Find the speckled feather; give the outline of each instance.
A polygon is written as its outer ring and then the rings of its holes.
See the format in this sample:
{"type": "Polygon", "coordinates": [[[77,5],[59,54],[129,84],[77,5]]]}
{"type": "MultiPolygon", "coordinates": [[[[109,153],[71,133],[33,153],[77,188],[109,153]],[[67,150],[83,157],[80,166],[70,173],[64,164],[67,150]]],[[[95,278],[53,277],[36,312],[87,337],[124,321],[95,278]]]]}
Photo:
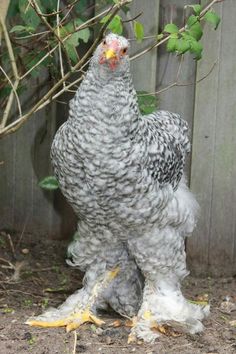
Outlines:
{"type": "MultiPolygon", "coordinates": [[[[176,114],[161,110],[142,118],[139,111],[136,94],[130,76],[128,55],[122,56],[114,71],[106,64],[101,65],[98,60],[103,50],[102,43],[95,52],[84,80],[70,103],[69,118],[59,129],[53,142],[51,153],[54,170],[62,192],[78,216],[78,234],[69,246],[70,264],[78,266],[85,272],[85,287],[88,293],[95,281],[107,270],[119,265],[121,270],[118,276],[97,301],[96,307],[105,308],[107,303],[118,312],[130,316],[138,313],[138,325],[131,331],[134,335],[149,341],[154,340],[157,335],[152,332],[142,316],[148,307],[154,318],[160,323],[170,320],[185,323],[188,331],[193,332],[203,329],[199,321],[205,314],[202,309],[196,309],[185,301],[179,288],[179,281],[187,274],[185,262],[184,237],[192,231],[195,225],[198,205],[186,185],[183,174],[186,155],[190,149],[187,123],[176,114]],[[168,298],[173,305],[168,309],[168,298]],[[143,298],[141,291],[145,285],[143,298]],[[157,308],[155,304],[161,305],[161,309],[157,308]]],[[[106,44],[116,40],[121,49],[129,44],[125,38],[111,34],[106,37],[106,44]]]]}

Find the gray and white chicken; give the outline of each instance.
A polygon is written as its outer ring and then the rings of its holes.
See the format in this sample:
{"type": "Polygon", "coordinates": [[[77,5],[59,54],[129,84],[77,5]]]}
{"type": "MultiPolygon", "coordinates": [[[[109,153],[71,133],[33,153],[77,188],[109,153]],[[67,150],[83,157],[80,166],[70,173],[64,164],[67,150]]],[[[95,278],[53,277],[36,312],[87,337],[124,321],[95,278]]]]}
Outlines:
{"type": "Polygon", "coordinates": [[[85,322],[93,322],[98,325],[104,323],[98,316],[98,310],[110,307],[125,317],[134,317],[130,339],[139,338],[152,343],[159,334],[154,329],[166,324],[182,331],[193,333],[203,330],[201,320],[208,314],[209,308],[190,303],[184,297],[180,289],[180,282],[188,273],[186,269],[185,237],[193,231],[199,206],[188,189],[183,173],[186,155],[190,148],[187,132],[187,123],[176,114],[160,111],[142,117],[138,108],[137,97],[131,78],[128,51],[129,44],[126,38],[110,33],[97,48],[93,56],[87,73],[74,98],[70,103],[69,118],[59,129],[54,139],[51,151],[52,163],[62,192],[78,216],[78,226],[76,235],[68,250],[71,265],[76,266],[85,272],[84,287],[71,296],[57,309],[52,309],[40,316],[28,320],[27,324],[45,327],[66,326],[68,331],[76,328],[85,322]]]}

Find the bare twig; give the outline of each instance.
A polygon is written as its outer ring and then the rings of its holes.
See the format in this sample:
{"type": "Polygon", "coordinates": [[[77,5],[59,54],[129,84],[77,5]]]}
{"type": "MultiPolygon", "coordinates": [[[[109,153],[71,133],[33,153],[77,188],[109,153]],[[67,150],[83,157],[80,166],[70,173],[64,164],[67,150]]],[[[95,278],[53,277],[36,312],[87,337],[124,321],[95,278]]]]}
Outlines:
{"type": "Polygon", "coordinates": [[[48,30],[46,31],[44,31],[36,33],[32,33],[29,35],[18,37],[14,37],[14,39],[19,40],[24,40],[30,38],[39,36],[50,33],[50,31],[48,30]]]}
{"type": "Polygon", "coordinates": [[[10,267],[10,269],[14,269],[14,265],[9,261],[1,257],[0,260],[1,261],[8,264],[10,267]]]}
{"type": "Polygon", "coordinates": [[[179,87],[192,86],[199,83],[207,78],[212,72],[217,64],[217,60],[212,66],[209,71],[209,72],[199,79],[193,82],[188,83],[184,83],[178,82],[179,71],[178,69],[177,77],[176,81],[157,91],[148,93],[140,94],[138,94],[139,97],[151,95],[158,95],[170,89],[171,88],[175,87],[179,87]]]}
{"type": "Polygon", "coordinates": [[[10,235],[10,234],[7,233],[7,236],[11,250],[14,257],[16,256],[15,249],[12,239],[10,235]]]}
{"type": "Polygon", "coordinates": [[[69,67],[70,69],[71,67],[71,61],[67,53],[67,51],[62,40],[61,41],[60,35],[58,35],[59,28],[54,29],[49,23],[43,15],[36,1],[34,0],[29,0],[31,5],[34,9],[36,13],[45,25],[51,32],[53,34],[54,34],[58,41],[59,47],[63,48],[64,53],[66,57],[69,67]]]}
{"type": "MultiPolygon", "coordinates": [[[[60,40],[58,49],[59,55],[59,60],[61,73],[61,77],[64,77],[64,70],[62,57],[61,42],[61,38],[60,40]]],[[[59,26],[60,18],[59,16],[60,0],[57,0],[57,13],[56,17],[57,29],[57,35],[59,39],[60,37],[60,30],[59,26]]],[[[63,82],[63,86],[65,87],[65,82],[63,82]]]]}
{"type": "MultiPolygon", "coordinates": [[[[45,298],[45,296],[43,295],[35,294],[19,290],[15,289],[7,289],[8,292],[19,293],[26,295],[27,295],[38,298],[45,298]]],[[[4,282],[4,283],[11,284],[13,283],[8,282],[4,282]]],[[[2,290],[1,292],[3,292],[2,290]]]]}
{"type": "Polygon", "coordinates": [[[10,0],[6,0],[4,1],[0,1],[0,21],[1,19],[0,24],[0,44],[1,46],[2,30],[1,24],[3,21],[3,23],[5,22],[5,18],[7,14],[7,12],[10,2],[10,0]]]}
{"type": "MultiPolygon", "coordinates": [[[[154,49],[165,43],[170,39],[171,35],[172,34],[166,36],[166,37],[159,41],[155,42],[147,48],[146,48],[142,51],[131,57],[130,60],[134,60],[145,54],[154,49]]],[[[216,3],[220,1],[218,0],[212,0],[201,12],[199,16],[199,19],[202,20],[207,11],[216,3]]],[[[183,26],[179,31],[179,33],[181,33],[185,31],[186,27],[187,26],[183,26]]],[[[220,0],[223,1],[225,0],[220,0]]]]}
{"type": "Polygon", "coordinates": [[[25,231],[27,223],[28,223],[29,216],[29,214],[26,218],[23,228],[18,241],[16,245],[16,249],[18,249],[20,245],[21,241],[25,231]]]}
{"type": "Polygon", "coordinates": [[[16,81],[19,77],[16,62],[12,46],[8,33],[5,23],[0,16],[1,27],[2,27],[3,32],[7,48],[9,55],[10,60],[12,68],[12,70],[16,81]]]}
{"type": "Polygon", "coordinates": [[[20,117],[22,113],[20,101],[16,90],[17,90],[19,83],[19,76],[15,58],[11,42],[8,33],[5,23],[1,16],[0,17],[0,23],[4,36],[9,56],[12,68],[12,70],[15,80],[14,85],[11,80],[3,68],[0,65],[0,68],[3,73],[10,84],[10,85],[12,89],[10,95],[9,95],[7,104],[3,114],[2,120],[0,126],[1,127],[5,127],[7,120],[9,116],[10,112],[13,103],[14,95],[16,98],[20,117]]]}
{"type": "Polygon", "coordinates": [[[144,12],[141,12],[135,16],[134,17],[127,20],[122,20],[122,23],[126,23],[131,22],[135,20],[140,17],[143,13],[144,12]]]}
{"type": "MultiPolygon", "coordinates": [[[[70,71],[65,74],[63,66],[61,48],[64,48],[64,43],[74,32],[69,34],[63,38],[60,38],[60,33],[59,28],[62,24],[62,19],[59,23],[59,12],[60,14],[59,0],[57,2],[57,11],[52,14],[57,16],[57,24],[54,29],[48,22],[45,15],[40,10],[36,1],[34,0],[29,0],[29,4],[35,8],[35,10],[43,22],[55,36],[58,42],[52,49],[24,74],[18,80],[22,80],[26,77],[49,56],[56,50],[59,49],[59,55],[61,75],[61,79],[32,107],[28,112],[11,123],[7,126],[0,127],[0,138],[17,130],[28,120],[31,115],[48,104],[54,99],[58,98],[63,92],[71,90],[69,89],[78,82],[82,80],[82,76],[71,84],[66,85],[66,82],[71,75],[75,71],[83,72],[82,69],[87,63],[90,56],[102,37],[106,29],[110,22],[122,6],[128,3],[132,2],[132,0],[119,0],[112,6],[75,28],[75,31],[79,31],[95,24],[101,17],[110,13],[111,15],[108,21],[104,23],[98,35],[93,44],[88,51],[77,63],[74,67],[70,67],[70,71]]],[[[135,59],[155,48],[168,41],[170,35],[166,34],[164,38],[159,41],[155,41],[147,48],[133,56],[131,60],[135,59]]],[[[177,75],[176,81],[158,92],[154,93],[155,94],[162,92],[174,86],[187,86],[195,84],[195,82],[185,84],[179,83],[180,66],[177,75]]],[[[204,15],[212,6],[222,0],[211,0],[202,11],[199,17],[201,21],[204,15]]],[[[13,97],[13,90],[10,98],[9,96],[10,103],[6,106],[8,107],[12,105],[13,97]]],[[[181,33],[186,30],[185,26],[178,31],[181,33]]],[[[70,9],[64,17],[71,11],[72,7],[67,7],[70,9]]],[[[69,5],[74,6],[75,1],[69,5]]]]}
{"type": "Polygon", "coordinates": [[[4,128],[7,122],[13,102],[14,97],[15,95],[16,99],[18,107],[20,118],[22,115],[21,105],[20,102],[19,97],[16,90],[17,90],[19,83],[19,79],[15,79],[17,80],[13,84],[11,80],[3,68],[0,65],[0,69],[3,73],[7,79],[12,89],[10,95],[9,95],[6,107],[3,113],[2,120],[0,126],[0,128],[4,128]]]}
{"type": "Polygon", "coordinates": [[[24,115],[10,124],[6,127],[0,130],[0,138],[6,135],[14,132],[20,128],[30,117],[30,116],[40,108],[41,109],[46,101],[50,101],[52,96],[71,75],[75,70],[79,70],[85,64],[92,53],[102,38],[105,31],[109,24],[120,9],[124,5],[133,1],[131,0],[121,0],[112,6],[107,10],[111,12],[110,17],[107,22],[103,24],[95,40],[89,49],[86,53],[72,69],[72,70],[66,73],[44,96],[24,115]]]}
{"type": "Polygon", "coordinates": [[[16,262],[14,266],[14,273],[9,280],[10,281],[14,282],[18,282],[20,279],[20,274],[22,269],[25,265],[26,264],[25,261],[20,261],[22,262],[16,262]]]}
{"type": "Polygon", "coordinates": [[[64,9],[59,10],[58,8],[56,12],[53,12],[49,14],[42,13],[43,16],[46,17],[50,17],[61,14],[64,10],[65,9],[69,9],[71,11],[75,5],[75,4],[79,2],[81,0],[75,0],[74,2],[69,4],[64,7],[64,9]]]}
{"type": "Polygon", "coordinates": [[[75,329],[74,331],[74,343],[73,350],[73,354],[76,354],[77,338],[77,333],[75,329]]]}

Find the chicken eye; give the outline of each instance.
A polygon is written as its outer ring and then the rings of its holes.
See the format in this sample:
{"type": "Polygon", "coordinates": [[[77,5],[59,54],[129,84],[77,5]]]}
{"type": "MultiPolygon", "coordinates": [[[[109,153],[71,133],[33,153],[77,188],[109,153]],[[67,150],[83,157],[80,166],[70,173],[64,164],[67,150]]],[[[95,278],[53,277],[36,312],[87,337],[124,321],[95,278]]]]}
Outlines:
{"type": "Polygon", "coordinates": [[[128,48],[126,47],[121,50],[121,54],[123,54],[123,55],[127,53],[128,48]]]}
{"type": "Polygon", "coordinates": [[[104,45],[106,45],[106,40],[104,39],[102,43],[104,45]]]}

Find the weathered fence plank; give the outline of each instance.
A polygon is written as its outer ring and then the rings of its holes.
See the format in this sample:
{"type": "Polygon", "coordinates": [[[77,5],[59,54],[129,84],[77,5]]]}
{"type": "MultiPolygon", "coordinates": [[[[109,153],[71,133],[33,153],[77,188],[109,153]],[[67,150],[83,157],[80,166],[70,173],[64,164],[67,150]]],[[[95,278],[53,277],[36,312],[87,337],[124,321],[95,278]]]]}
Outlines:
{"type": "Polygon", "coordinates": [[[1,159],[5,162],[1,165],[0,182],[1,187],[0,189],[1,211],[0,227],[21,231],[37,231],[39,234],[45,232],[51,235],[52,209],[52,196],[45,197],[42,191],[37,184],[41,177],[49,174],[49,150],[52,137],[51,132],[46,131],[38,142],[36,138],[40,130],[40,126],[45,125],[45,115],[50,115],[50,111],[43,110],[37,113],[35,117],[17,133],[9,136],[1,141],[0,148],[0,153],[1,159]],[[40,150],[44,149],[44,153],[39,160],[40,150]]]}
{"type": "MultiPolygon", "coordinates": [[[[153,50],[135,60],[131,62],[131,71],[133,75],[133,79],[134,85],[136,90],[140,91],[155,91],[156,81],[156,70],[157,54],[157,50],[153,50]]],[[[138,20],[144,24],[145,36],[150,36],[154,35],[158,33],[159,13],[159,0],[148,0],[148,7],[146,2],[141,0],[135,0],[131,5],[131,12],[133,17],[141,13],[143,13],[138,20]]],[[[151,39],[145,39],[142,43],[137,44],[135,40],[131,42],[131,53],[135,54],[141,50],[146,48],[154,41],[151,39]]],[[[129,32],[129,37],[134,39],[134,35],[130,27],[133,25],[128,26],[129,32]]]]}
{"type": "Polygon", "coordinates": [[[197,229],[193,238],[189,240],[188,245],[189,260],[195,272],[199,274],[209,272],[216,275],[225,274],[232,274],[235,270],[234,248],[236,211],[235,202],[236,159],[235,155],[236,147],[235,139],[236,129],[234,92],[236,83],[235,78],[236,63],[233,59],[236,48],[236,39],[227,35],[234,26],[236,13],[234,1],[227,1],[226,3],[218,4],[215,8],[222,17],[222,23],[217,32],[207,28],[203,40],[205,49],[204,58],[198,65],[197,76],[198,80],[209,71],[217,59],[217,64],[213,72],[204,80],[197,84],[196,90],[194,124],[192,165],[191,176],[191,188],[196,194],[201,206],[201,215],[197,229]]]}
{"type": "MultiPolygon", "coordinates": [[[[192,159],[191,168],[191,188],[196,195],[201,207],[201,216],[194,237],[187,239],[188,261],[191,269],[198,274],[233,275],[236,271],[236,191],[235,187],[236,173],[236,113],[235,95],[236,81],[235,77],[236,67],[235,55],[236,49],[236,39],[231,33],[235,23],[236,13],[235,0],[229,0],[214,6],[223,19],[217,32],[207,26],[203,39],[204,49],[204,58],[197,65],[197,81],[210,72],[215,61],[214,70],[202,81],[195,86],[190,84],[195,81],[196,68],[195,63],[190,56],[185,56],[178,82],[187,84],[187,86],[171,88],[160,95],[159,108],[180,113],[193,127],[192,159]]],[[[56,128],[67,116],[67,106],[58,109],[54,106],[41,111],[18,132],[0,141],[0,229],[6,229],[30,232],[35,235],[44,233],[46,237],[61,237],[70,235],[75,224],[73,214],[59,193],[44,192],[36,185],[41,178],[51,173],[49,154],[51,142],[56,128]]],[[[166,54],[164,48],[160,48],[159,52],[153,51],[131,63],[136,90],[155,91],[165,87],[175,81],[180,59],[172,54],[166,54]]],[[[146,36],[158,32],[158,16],[160,4],[160,26],[162,30],[164,24],[172,21],[180,25],[183,21],[183,8],[185,4],[197,3],[195,0],[151,0],[147,2],[136,0],[132,6],[132,16],[144,11],[140,20],[144,24],[146,36]]],[[[138,50],[136,43],[132,41],[132,54],[138,50]]],[[[129,23],[128,28],[130,38],[134,37],[129,23]]],[[[146,39],[142,44],[143,49],[149,44],[146,39]]]]}
{"type": "MultiPolygon", "coordinates": [[[[196,64],[192,56],[187,54],[182,59],[181,56],[176,56],[171,53],[167,53],[165,46],[161,46],[158,51],[157,71],[156,90],[160,90],[164,89],[169,85],[175,83],[178,74],[178,83],[187,85],[185,86],[172,87],[158,95],[160,109],[164,109],[181,114],[185,120],[187,120],[191,130],[193,118],[194,104],[195,84],[196,64]]],[[[179,26],[183,26],[186,13],[183,6],[188,5],[195,4],[197,0],[161,0],[160,5],[160,30],[164,29],[165,24],[172,22],[179,26]]]]}
{"type": "MultiPolygon", "coordinates": [[[[192,129],[194,110],[194,105],[195,85],[194,85],[196,74],[196,63],[194,60],[192,55],[188,54],[182,56],[177,56],[172,53],[167,53],[165,46],[161,46],[158,50],[156,87],[156,91],[160,92],[158,95],[158,108],[178,113],[188,122],[190,131],[190,138],[192,129]],[[168,87],[172,84],[176,82],[181,85],[187,85],[185,86],[180,86],[168,87]]],[[[184,6],[188,4],[189,5],[196,3],[196,0],[160,0],[160,30],[163,30],[166,24],[172,22],[176,24],[181,28],[185,22],[186,10],[184,12],[184,6]]],[[[190,158],[188,158],[185,170],[189,179],[190,171],[190,158]]]]}

